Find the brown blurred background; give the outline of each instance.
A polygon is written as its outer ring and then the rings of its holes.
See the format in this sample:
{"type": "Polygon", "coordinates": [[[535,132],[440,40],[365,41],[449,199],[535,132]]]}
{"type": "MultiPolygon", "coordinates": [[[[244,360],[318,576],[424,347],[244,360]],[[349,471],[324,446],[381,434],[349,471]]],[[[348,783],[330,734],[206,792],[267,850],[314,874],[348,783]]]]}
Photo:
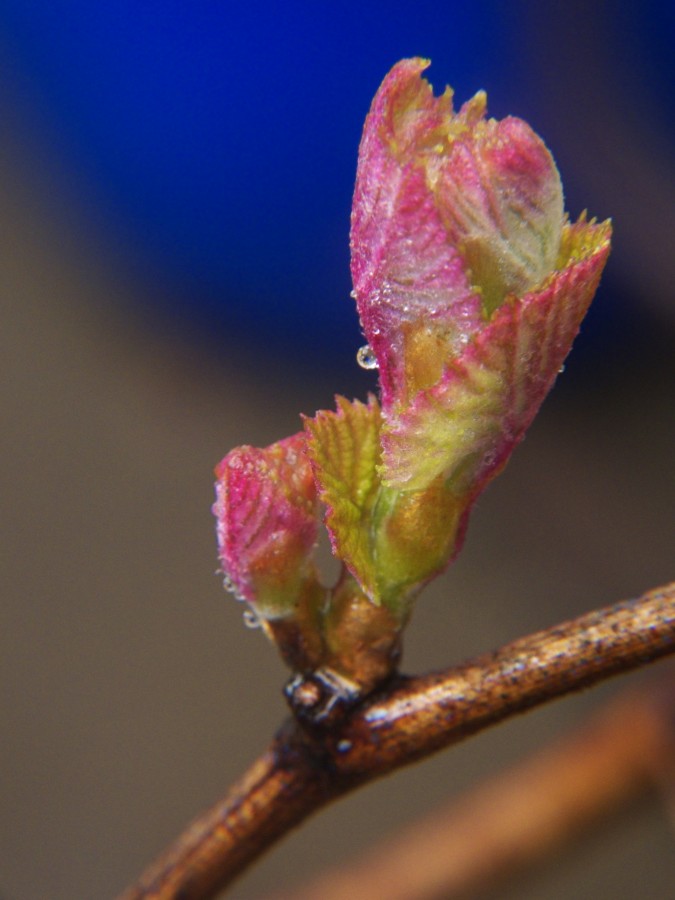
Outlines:
{"type": "MultiPolygon", "coordinates": [[[[114,896],[200,809],[214,801],[265,746],[286,711],[280,692],[286,674],[260,633],[244,629],[240,608],[222,589],[216,568],[211,502],[213,465],[236,443],[266,444],[297,429],[299,413],[330,405],[335,390],[364,395],[374,382],[346,355],[341,370],[306,364],[296,346],[287,354],[236,335],[219,339],[218,349],[145,307],[149,287],[91,224],[87,205],[77,205],[48,159],[16,95],[3,96],[0,150],[1,456],[3,595],[0,610],[0,899],[96,900],[114,896]]],[[[622,107],[624,83],[603,69],[602,42],[593,43],[582,84],[563,43],[591,40],[574,19],[557,21],[545,42],[532,40],[526,62],[556,114],[541,131],[560,155],[577,161],[576,182],[589,185],[591,211],[615,215],[621,253],[597,301],[606,318],[592,326],[594,341],[581,342],[535,426],[503,476],[477,505],[461,560],[421,598],[407,637],[403,668],[413,672],[439,667],[595,607],[628,597],[675,577],[673,359],[672,180],[664,179],[667,137],[633,122],[637,107],[622,107]],[[621,328],[611,322],[612,276],[620,288],[621,328]],[[591,132],[578,124],[588,105],[599,118],[591,132]],[[582,89],[596,71],[593,92],[582,89]]],[[[233,898],[254,898],[336,863],[573,725],[622,686],[619,681],[519,719],[358,793],[325,811],[278,847],[232,891],[233,898]]],[[[664,802],[655,794],[553,864],[497,894],[505,898],[669,898],[675,881],[675,845],[664,802]]],[[[314,331],[304,337],[316,347],[331,344],[331,334],[314,331]]]]}

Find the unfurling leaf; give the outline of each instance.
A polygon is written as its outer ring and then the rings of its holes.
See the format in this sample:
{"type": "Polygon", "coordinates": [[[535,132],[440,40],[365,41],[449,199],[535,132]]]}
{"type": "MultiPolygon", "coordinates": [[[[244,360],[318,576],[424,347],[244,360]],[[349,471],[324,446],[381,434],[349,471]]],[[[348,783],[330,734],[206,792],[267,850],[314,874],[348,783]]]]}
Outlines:
{"type": "Polygon", "coordinates": [[[398,490],[382,484],[379,474],[381,413],[375,397],[366,404],[337,397],[337,412],[319,411],[313,419],[305,418],[305,426],[308,434],[307,451],[312,461],[321,501],[327,506],[326,523],[335,555],[344,562],[372,603],[386,605],[401,619],[406,618],[409,610],[407,603],[425,582],[443,568],[454,550],[465,504],[458,500],[441,480],[421,491],[398,490]]]}
{"type": "Polygon", "coordinates": [[[250,603],[258,615],[265,619],[283,617],[292,614],[304,583],[316,581],[312,557],[317,538],[317,498],[311,468],[305,452],[305,435],[300,433],[262,449],[244,446],[232,450],[216,468],[216,501],[214,505],[220,558],[223,571],[236,594],[250,603]]]}
{"type": "Polygon", "coordinates": [[[308,452],[312,462],[321,500],[326,505],[326,522],[334,554],[344,562],[369,596],[374,597],[377,592],[376,562],[373,557],[373,510],[382,488],[377,470],[381,452],[379,436],[381,421],[380,408],[375,398],[371,396],[367,404],[356,401],[351,403],[339,395],[336,399],[337,412],[319,411],[313,419],[305,418],[308,452]]]}

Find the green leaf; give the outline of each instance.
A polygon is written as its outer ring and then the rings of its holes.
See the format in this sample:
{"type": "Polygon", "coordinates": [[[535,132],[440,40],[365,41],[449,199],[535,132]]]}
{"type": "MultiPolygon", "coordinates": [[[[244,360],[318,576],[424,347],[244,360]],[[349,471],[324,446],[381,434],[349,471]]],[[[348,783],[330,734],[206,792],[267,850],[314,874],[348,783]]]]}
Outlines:
{"type": "Polygon", "coordinates": [[[375,602],[379,602],[376,567],[373,552],[372,514],[381,486],[377,470],[380,459],[380,440],[381,415],[379,405],[374,396],[370,396],[367,405],[357,400],[351,403],[339,395],[336,399],[337,411],[320,411],[312,418],[306,418],[307,448],[312,463],[321,501],[327,505],[326,522],[334,554],[342,560],[357,579],[368,596],[375,602]]]}
{"type": "Polygon", "coordinates": [[[326,522],[335,555],[344,562],[372,603],[386,605],[401,621],[407,618],[410,601],[422,585],[446,566],[456,549],[465,507],[440,479],[420,491],[403,491],[383,485],[379,477],[381,413],[374,396],[366,404],[337,397],[337,412],[320,411],[313,419],[306,419],[307,451],[313,465],[321,501],[327,505],[326,522]]]}

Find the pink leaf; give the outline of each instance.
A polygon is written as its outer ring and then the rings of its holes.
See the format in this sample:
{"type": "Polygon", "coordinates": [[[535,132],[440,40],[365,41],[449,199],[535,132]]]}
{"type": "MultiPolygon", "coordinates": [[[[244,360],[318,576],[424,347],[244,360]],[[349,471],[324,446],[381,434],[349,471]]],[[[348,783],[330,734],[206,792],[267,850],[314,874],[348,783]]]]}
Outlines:
{"type": "Polygon", "coordinates": [[[609,252],[610,226],[581,223],[567,228],[565,238],[572,259],[550,278],[545,287],[502,305],[460,357],[450,361],[439,383],[419,393],[410,406],[383,428],[383,476],[385,483],[408,489],[422,489],[442,473],[457,494],[477,494],[502,466],[531,423],[556,378],[594,294],[609,252]]]}
{"type": "Polygon", "coordinates": [[[217,518],[217,537],[222,568],[237,595],[253,604],[262,616],[271,617],[286,614],[292,607],[299,584],[312,568],[310,563],[318,528],[316,490],[310,464],[305,454],[305,435],[300,433],[262,449],[244,446],[232,450],[217,467],[216,498],[213,510],[217,518]]]}

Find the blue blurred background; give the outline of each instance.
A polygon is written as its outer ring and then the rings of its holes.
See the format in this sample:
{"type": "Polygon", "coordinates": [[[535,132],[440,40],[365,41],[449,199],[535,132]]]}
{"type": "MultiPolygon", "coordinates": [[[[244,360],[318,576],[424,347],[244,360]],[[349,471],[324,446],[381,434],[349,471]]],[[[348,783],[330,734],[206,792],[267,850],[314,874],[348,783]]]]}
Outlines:
{"type": "Polygon", "coordinates": [[[673,145],[671,58],[675,30],[673,8],[669,2],[567,4],[508,3],[368,2],[318,3],[108,2],[7,0],[0,6],[0,37],[4,98],[32,132],[33,178],[39,170],[46,190],[82,216],[91,235],[144,285],[145,313],[166,328],[194,329],[194,337],[225,353],[233,341],[242,341],[248,352],[276,353],[330,365],[352,353],[360,338],[349,296],[348,224],[358,142],[371,97],[392,62],[407,55],[432,57],[430,77],[438,89],[450,82],[460,103],[480,87],[488,90],[492,115],[513,113],[528,119],[553,148],[563,175],[570,212],[616,217],[617,250],[607,277],[616,298],[593,314],[587,332],[606,309],[609,331],[618,335],[627,324],[634,338],[635,298],[648,294],[648,311],[658,316],[664,287],[673,284],[664,217],[672,214],[672,187],[657,181],[673,145]]]}

